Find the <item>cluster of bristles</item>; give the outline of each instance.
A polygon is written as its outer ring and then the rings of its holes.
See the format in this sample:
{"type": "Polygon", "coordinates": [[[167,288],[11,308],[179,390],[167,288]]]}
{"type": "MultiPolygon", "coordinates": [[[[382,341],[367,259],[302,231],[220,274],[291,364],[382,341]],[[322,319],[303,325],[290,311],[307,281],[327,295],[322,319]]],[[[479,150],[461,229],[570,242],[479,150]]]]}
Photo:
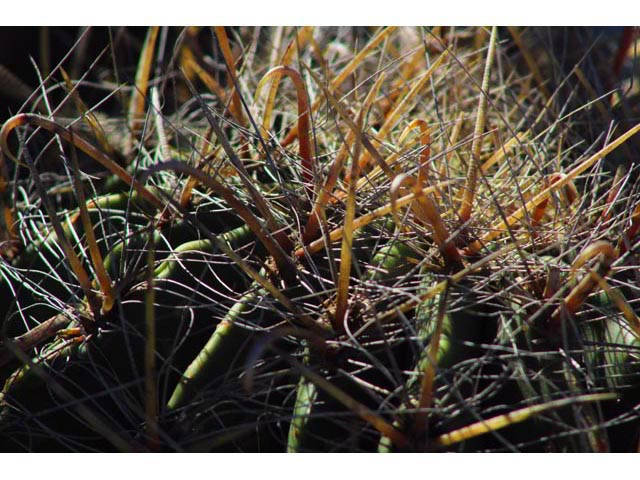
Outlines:
{"type": "MultiPolygon", "coordinates": [[[[628,450],[638,446],[617,434],[637,431],[639,319],[634,311],[636,289],[634,242],[640,222],[635,168],[607,172],[603,160],[640,130],[639,125],[590,146],[580,142],[563,105],[518,72],[496,29],[381,29],[369,31],[353,51],[340,36],[308,27],[265,31],[186,29],[177,37],[172,63],[154,77],[153,63],[166,58],[166,30],[151,27],[143,45],[133,87],[129,88],[117,144],[82,100],[83,80],[71,81],[60,67],[44,82],[36,104],[45,106],[45,114],[21,113],[8,120],[0,132],[3,214],[2,293],[16,300],[5,307],[0,352],[0,438],[15,449],[121,450],[358,451],[519,450],[579,451],[628,450]],[[73,122],[62,121],[45,88],[58,81],[66,104],[81,112],[73,122]],[[46,180],[45,168],[66,179],[62,187],[46,180]],[[202,53],[203,41],[213,45],[214,61],[202,53]],[[265,34],[273,45],[272,52],[261,51],[265,34]],[[12,132],[21,140],[11,146],[12,132]]],[[[526,54],[517,30],[509,32],[526,54]]]]}

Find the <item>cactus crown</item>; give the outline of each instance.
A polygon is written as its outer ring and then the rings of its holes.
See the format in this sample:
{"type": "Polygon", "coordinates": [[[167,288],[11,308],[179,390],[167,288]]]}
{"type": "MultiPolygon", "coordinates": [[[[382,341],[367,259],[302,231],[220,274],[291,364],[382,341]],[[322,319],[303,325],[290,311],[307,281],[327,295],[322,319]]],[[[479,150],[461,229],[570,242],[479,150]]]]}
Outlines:
{"type": "Polygon", "coordinates": [[[3,213],[1,278],[4,299],[0,362],[0,439],[13,449],[275,451],[622,451],[638,448],[629,432],[637,433],[638,355],[640,324],[634,308],[637,295],[635,240],[640,223],[636,167],[630,163],[640,125],[632,123],[631,90],[595,100],[585,58],[563,78],[547,78],[556,59],[550,51],[533,48],[529,31],[512,28],[380,28],[358,33],[328,28],[224,29],[151,27],[145,36],[129,84],[116,84],[115,72],[100,85],[56,67],[20,113],[7,120],[0,131],[1,198],[3,213]]]}

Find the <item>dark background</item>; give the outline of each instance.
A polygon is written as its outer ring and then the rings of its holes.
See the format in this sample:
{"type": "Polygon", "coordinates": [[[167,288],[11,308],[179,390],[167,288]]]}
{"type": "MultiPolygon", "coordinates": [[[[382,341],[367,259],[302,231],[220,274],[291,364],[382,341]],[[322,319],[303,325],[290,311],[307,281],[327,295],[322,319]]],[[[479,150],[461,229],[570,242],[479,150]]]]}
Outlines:
{"type": "Polygon", "coordinates": [[[96,79],[102,72],[112,68],[116,56],[123,82],[131,80],[131,65],[135,66],[147,27],[91,27],[84,37],[84,43],[76,44],[85,27],[0,27],[0,65],[5,68],[0,73],[0,123],[19,110],[25,100],[24,95],[17,95],[14,86],[15,80],[8,77],[7,70],[29,90],[34,91],[39,83],[34,61],[44,74],[51,70],[73,50],[84,49],[80,55],[69,55],[63,66],[72,78],[88,72],[87,80],[96,79]],[[99,57],[97,65],[89,70],[89,66],[99,57]],[[112,47],[101,55],[102,51],[110,45],[112,39],[112,47]]]}

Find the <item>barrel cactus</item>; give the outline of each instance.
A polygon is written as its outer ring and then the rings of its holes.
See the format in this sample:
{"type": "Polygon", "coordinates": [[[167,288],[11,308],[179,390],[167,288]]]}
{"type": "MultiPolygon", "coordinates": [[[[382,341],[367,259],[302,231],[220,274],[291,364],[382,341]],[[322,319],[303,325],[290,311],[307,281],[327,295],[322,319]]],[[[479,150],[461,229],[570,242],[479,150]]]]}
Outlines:
{"type": "Polygon", "coordinates": [[[544,81],[551,54],[528,45],[526,30],[489,28],[375,28],[358,31],[324,28],[151,28],[147,32],[129,83],[115,86],[116,72],[99,86],[104,97],[89,108],[82,96],[95,96],[96,83],[70,77],[59,64],[19,114],[8,119],[0,130],[2,222],[2,336],[0,342],[0,441],[9,450],[121,451],[394,452],[457,451],[628,451],[637,449],[640,327],[635,305],[638,297],[636,242],[640,222],[636,165],[630,163],[640,125],[628,122],[634,107],[623,98],[576,100],[593,89],[579,62],[566,78],[544,81]],[[565,82],[580,86],[567,96],[565,82]]]}

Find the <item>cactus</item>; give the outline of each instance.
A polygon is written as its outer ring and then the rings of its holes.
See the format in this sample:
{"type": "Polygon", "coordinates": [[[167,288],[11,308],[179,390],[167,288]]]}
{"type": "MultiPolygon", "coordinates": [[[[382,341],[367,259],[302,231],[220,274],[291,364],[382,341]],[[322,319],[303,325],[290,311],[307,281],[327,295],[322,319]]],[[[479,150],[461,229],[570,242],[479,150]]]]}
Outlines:
{"type": "MultiPolygon", "coordinates": [[[[113,116],[119,135],[110,136],[104,113],[90,110],[65,71],[59,88],[67,117],[24,111],[7,120],[0,131],[0,198],[3,210],[0,280],[4,303],[0,345],[0,442],[15,450],[142,451],[413,451],[627,451],[636,450],[640,324],[637,314],[636,243],[640,216],[635,165],[612,173],[608,160],[633,154],[640,124],[601,129],[608,136],[589,139],[581,123],[597,128],[599,118],[564,97],[563,83],[544,83],[541,70],[530,62],[537,55],[543,67],[552,53],[534,49],[520,29],[370,29],[353,45],[339,32],[321,28],[265,30],[273,52],[265,52],[251,30],[152,28],[143,43],[133,86],[121,89],[130,95],[113,116]],[[210,52],[226,70],[222,76],[199,53],[203,37],[217,47],[210,52]],[[151,67],[167,53],[176,32],[175,56],[165,73],[151,67]],[[49,183],[45,168],[66,177],[67,188],[49,183]],[[39,151],[39,142],[53,136],[55,142],[39,151]]],[[[586,89],[588,82],[577,65],[574,71],[586,89]]]]}

